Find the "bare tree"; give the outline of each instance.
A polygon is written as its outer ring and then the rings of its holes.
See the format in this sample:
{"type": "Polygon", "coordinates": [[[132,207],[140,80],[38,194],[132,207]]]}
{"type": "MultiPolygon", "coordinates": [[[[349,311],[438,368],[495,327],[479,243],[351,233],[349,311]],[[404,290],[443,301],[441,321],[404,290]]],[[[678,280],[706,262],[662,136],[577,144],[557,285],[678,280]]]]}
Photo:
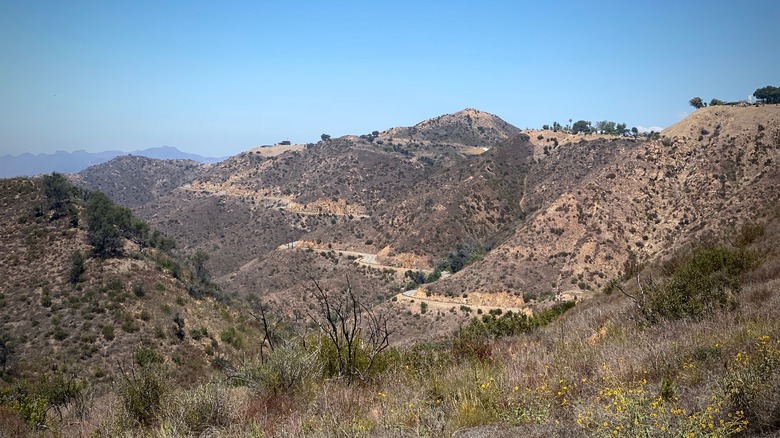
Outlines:
{"type": "Polygon", "coordinates": [[[262,325],[263,333],[263,339],[260,345],[260,353],[261,361],[265,362],[264,350],[266,342],[271,353],[273,353],[274,349],[280,338],[278,331],[278,327],[279,321],[273,322],[270,321],[270,317],[267,313],[266,305],[260,302],[256,306],[260,313],[258,314],[250,310],[249,313],[252,317],[262,325]]]}
{"type": "Polygon", "coordinates": [[[355,377],[364,378],[369,374],[379,354],[389,346],[389,338],[392,333],[388,326],[387,316],[374,310],[361,301],[355,294],[347,276],[345,289],[336,293],[327,293],[317,281],[312,279],[314,286],[312,292],[319,307],[317,313],[308,315],[317,325],[335,351],[339,375],[347,379],[348,384],[352,383],[355,377]],[[365,358],[365,363],[361,366],[358,360],[360,356],[365,358]]]}

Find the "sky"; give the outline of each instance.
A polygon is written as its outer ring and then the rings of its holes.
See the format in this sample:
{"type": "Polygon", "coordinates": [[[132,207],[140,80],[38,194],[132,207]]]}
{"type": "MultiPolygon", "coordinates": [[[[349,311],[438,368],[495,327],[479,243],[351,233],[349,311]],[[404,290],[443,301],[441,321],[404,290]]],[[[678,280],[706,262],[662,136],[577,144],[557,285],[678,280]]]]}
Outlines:
{"type": "Polygon", "coordinates": [[[689,98],[742,100],[764,85],[780,86],[780,25],[780,4],[777,0],[543,1],[261,1],[66,1],[0,0],[0,155],[81,150],[135,150],[166,145],[206,156],[227,156],[258,146],[289,140],[295,143],[317,142],[322,132],[330,135],[363,134],[396,126],[410,126],[426,119],[470,107],[495,114],[522,129],[571,120],[611,120],[632,126],[667,127],[690,113],[689,98]]]}

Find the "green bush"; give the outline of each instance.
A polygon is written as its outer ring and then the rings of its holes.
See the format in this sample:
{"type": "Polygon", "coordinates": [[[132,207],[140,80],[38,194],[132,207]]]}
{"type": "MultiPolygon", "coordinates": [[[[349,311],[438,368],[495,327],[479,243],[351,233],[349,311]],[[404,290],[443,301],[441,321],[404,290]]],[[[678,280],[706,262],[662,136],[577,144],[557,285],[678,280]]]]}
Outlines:
{"type": "Polygon", "coordinates": [[[121,326],[122,330],[128,333],[132,333],[136,332],[140,330],[140,326],[133,318],[131,314],[126,314],[124,318],[121,326]]]}
{"type": "Polygon", "coordinates": [[[43,429],[46,425],[46,415],[49,409],[48,401],[43,397],[36,395],[21,394],[14,399],[12,403],[13,408],[27,424],[37,429],[43,429]]]}
{"type": "Polygon", "coordinates": [[[204,327],[205,328],[195,329],[191,329],[189,333],[191,338],[196,341],[201,339],[206,336],[208,336],[208,332],[206,328],[204,327]]]}
{"type": "Polygon", "coordinates": [[[65,207],[69,201],[74,190],[74,186],[61,174],[54,172],[53,174],[42,176],[42,186],[43,192],[47,199],[49,208],[55,210],[58,214],[63,212],[65,207]]]}
{"type": "Polygon", "coordinates": [[[102,329],[102,334],[105,339],[109,341],[113,340],[115,337],[114,333],[114,329],[112,325],[104,325],[102,329]]]}
{"type": "Polygon", "coordinates": [[[70,282],[75,284],[81,280],[82,276],[85,271],[84,262],[84,257],[80,251],[75,251],[72,257],[72,263],[71,268],[69,274],[69,278],[70,282]]]}
{"type": "Polygon", "coordinates": [[[230,327],[224,330],[220,334],[220,339],[224,342],[232,346],[237,350],[240,350],[243,346],[243,338],[235,327],[230,327]]]}
{"type": "Polygon", "coordinates": [[[342,351],[340,356],[333,342],[328,338],[324,336],[320,339],[317,349],[319,360],[322,366],[325,375],[333,377],[338,376],[350,378],[357,376],[365,376],[371,372],[370,375],[383,371],[383,361],[379,358],[372,364],[369,358],[368,352],[363,349],[363,342],[357,335],[353,341],[351,351],[352,353],[351,358],[347,350],[346,341],[341,340],[342,351]]]}
{"type": "Polygon", "coordinates": [[[20,382],[11,395],[13,408],[27,424],[37,429],[41,429],[47,427],[47,412],[53,409],[61,417],[63,408],[79,400],[86,387],[86,382],[72,377],[67,377],[61,374],[46,375],[34,385],[24,381],[20,382]]]}
{"type": "Polygon", "coordinates": [[[650,320],[655,320],[659,318],[672,319],[681,319],[688,318],[699,319],[719,309],[737,306],[734,297],[741,290],[741,275],[749,270],[757,264],[758,258],[756,254],[744,248],[732,248],[724,246],[696,250],[689,258],[680,261],[669,279],[665,283],[652,285],[648,291],[649,303],[643,310],[650,320]]]}
{"type": "Polygon", "coordinates": [[[727,368],[722,384],[727,399],[734,410],[743,412],[748,421],[749,426],[755,431],[777,431],[780,424],[780,341],[765,334],[745,343],[745,348],[732,359],[724,364],[727,368]]]}
{"type": "Polygon", "coordinates": [[[95,256],[100,257],[106,257],[118,254],[121,250],[123,244],[122,239],[131,227],[132,213],[129,209],[116,205],[104,194],[100,192],[92,192],[89,196],[86,207],[86,215],[88,226],[88,241],[92,245],[95,256]]]}
{"type": "Polygon", "coordinates": [[[484,360],[490,358],[492,340],[507,336],[511,336],[531,332],[534,328],[541,327],[546,325],[575,305],[574,302],[563,302],[541,311],[531,318],[521,313],[508,312],[498,317],[500,311],[493,310],[490,314],[484,315],[480,318],[473,318],[456,332],[453,341],[453,355],[457,358],[477,359],[484,360]]]}
{"type": "Polygon", "coordinates": [[[135,360],[136,364],[143,368],[143,367],[147,367],[153,364],[159,364],[163,363],[163,357],[158,353],[152,349],[147,347],[143,347],[135,352],[135,360]]]}
{"type": "Polygon", "coordinates": [[[124,374],[119,386],[118,391],[123,407],[130,418],[144,425],[151,423],[159,414],[164,396],[169,386],[166,369],[160,365],[151,365],[142,368],[138,371],[128,374],[124,374]]]}
{"type": "Polygon", "coordinates": [[[453,357],[451,349],[446,343],[441,343],[427,342],[425,343],[416,343],[410,349],[392,350],[388,351],[388,363],[398,362],[401,368],[425,375],[437,375],[443,370],[453,365],[453,357]]]}
{"type": "Polygon", "coordinates": [[[470,322],[460,327],[453,338],[452,349],[453,356],[457,359],[469,359],[486,360],[490,358],[492,353],[492,345],[490,333],[485,323],[474,317],[470,322]]]}

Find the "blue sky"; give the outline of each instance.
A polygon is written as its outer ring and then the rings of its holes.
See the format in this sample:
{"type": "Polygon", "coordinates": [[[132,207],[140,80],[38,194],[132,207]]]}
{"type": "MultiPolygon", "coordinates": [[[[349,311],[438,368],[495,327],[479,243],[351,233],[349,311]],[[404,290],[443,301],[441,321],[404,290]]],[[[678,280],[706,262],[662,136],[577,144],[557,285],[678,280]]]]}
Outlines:
{"type": "Polygon", "coordinates": [[[337,136],[411,125],[428,118],[470,107],[490,112],[521,128],[581,119],[622,121],[631,126],[670,126],[690,112],[689,98],[741,100],[763,85],[780,85],[780,25],[780,1],[568,1],[548,2],[494,1],[259,1],[234,2],[176,1],[0,1],[0,154],[65,150],[131,150],[167,145],[203,155],[220,156],[279,141],[316,142],[322,132],[337,136]]]}

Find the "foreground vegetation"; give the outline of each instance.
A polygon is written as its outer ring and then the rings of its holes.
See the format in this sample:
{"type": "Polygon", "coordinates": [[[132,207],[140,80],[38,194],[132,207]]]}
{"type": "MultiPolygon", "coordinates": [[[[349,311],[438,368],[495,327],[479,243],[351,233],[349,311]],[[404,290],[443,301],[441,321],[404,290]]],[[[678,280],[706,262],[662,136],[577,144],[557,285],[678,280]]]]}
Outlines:
{"type": "MultiPolygon", "coordinates": [[[[197,436],[450,436],[464,431],[476,436],[717,436],[766,434],[780,431],[780,324],[775,310],[780,303],[780,255],[774,245],[780,235],[777,214],[764,223],[745,227],[722,242],[701,245],[655,266],[632,269],[626,277],[610,283],[603,293],[581,304],[561,303],[530,316],[493,313],[476,317],[444,341],[389,348],[381,317],[347,290],[327,291],[316,284],[312,293],[322,313],[311,315],[307,331],[267,314],[259,302],[254,315],[264,337],[255,337],[255,348],[246,348],[250,338],[233,329],[220,331],[219,338],[203,329],[186,330],[182,319],[175,315],[176,335],[169,343],[179,345],[186,336],[226,348],[209,354],[210,370],[193,373],[152,343],[140,343],[130,364],[120,362],[100,381],[59,372],[24,378],[13,368],[14,340],[0,332],[0,436],[197,436]]],[[[101,235],[150,236],[144,227],[112,228],[114,222],[89,219],[90,229],[101,235]]],[[[91,253],[74,259],[70,279],[78,284],[83,273],[83,257],[115,255],[123,246],[100,246],[96,239],[91,253]]],[[[189,296],[205,300],[218,293],[195,293],[201,288],[208,291],[208,275],[195,264],[189,296]]],[[[124,215],[95,195],[92,208],[108,215],[124,215]]],[[[74,215],[63,203],[62,214],[74,215]]]]}
{"type": "MultiPolygon", "coordinates": [[[[647,318],[634,301],[621,294],[602,295],[554,319],[564,307],[530,319],[515,315],[485,315],[461,328],[450,342],[424,344],[384,351],[371,372],[353,380],[340,377],[334,351],[326,338],[289,338],[263,357],[248,358],[234,367],[228,366],[190,387],[176,387],[167,362],[152,351],[137,351],[134,367],[120,371],[110,387],[92,388],[85,381],[47,380],[33,384],[5,384],[1,413],[5,431],[20,435],[28,433],[177,436],[214,432],[230,436],[343,436],[410,435],[445,436],[464,429],[493,434],[551,436],[717,436],[776,431],[780,425],[780,324],[773,309],[780,303],[780,262],[771,255],[740,277],[740,290],[731,289],[733,301],[728,306],[712,305],[707,313],[685,305],[670,317],[647,318]]],[[[682,274],[701,264],[702,251],[676,261],[663,293],[672,293],[682,274]]],[[[728,266],[709,273],[709,278],[727,279],[728,266]]],[[[630,296],[640,291],[622,286],[630,296]]],[[[711,252],[722,255],[725,250],[720,246],[711,252]]],[[[359,370],[363,355],[354,359],[359,370]]]]}

